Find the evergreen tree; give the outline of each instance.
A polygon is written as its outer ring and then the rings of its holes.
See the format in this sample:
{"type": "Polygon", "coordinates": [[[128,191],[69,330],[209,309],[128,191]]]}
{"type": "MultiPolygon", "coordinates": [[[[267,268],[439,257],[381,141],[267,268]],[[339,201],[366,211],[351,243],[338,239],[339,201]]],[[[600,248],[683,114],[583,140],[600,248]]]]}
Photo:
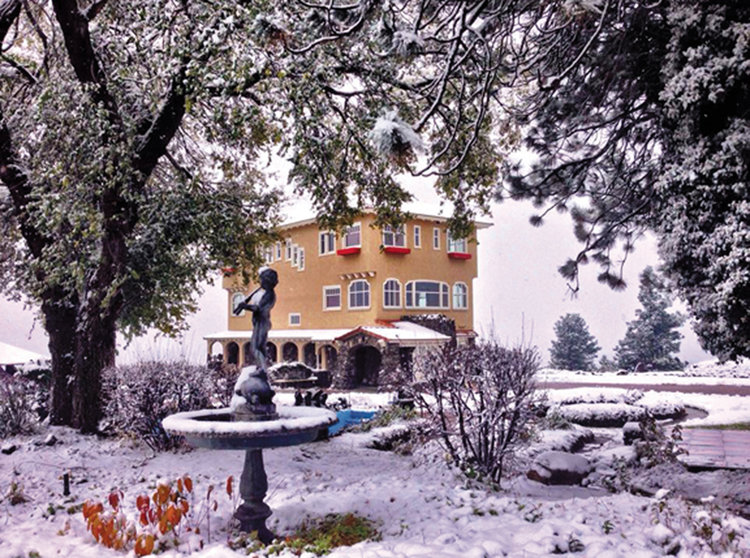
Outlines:
{"type": "Polygon", "coordinates": [[[684,318],[681,314],[667,312],[672,302],[661,278],[649,265],[640,276],[640,288],[638,298],[643,308],[636,310],[636,319],[628,323],[626,334],[615,349],[616,360],[619,367],[630,370],[639,369],[664,370],[683,369],[683,363],[673,354],[679,351],[681,335],[676,329],[684,323],[684,318]]]}
{"type": "Polygon", "coordinates": [[[570,370],[589,370],[593,369],[596,356],[600,349],[595,338],[590,333],[584,319],[578,314],[567,313],[556,322],[554,328],[557,338],[552,343],[550,365],[555,368],[570,370]]]}

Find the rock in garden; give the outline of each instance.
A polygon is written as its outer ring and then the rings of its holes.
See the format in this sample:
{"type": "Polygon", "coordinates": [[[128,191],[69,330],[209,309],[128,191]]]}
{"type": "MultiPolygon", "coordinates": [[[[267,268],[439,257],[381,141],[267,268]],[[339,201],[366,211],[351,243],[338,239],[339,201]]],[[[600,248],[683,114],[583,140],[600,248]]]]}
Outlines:
{"type": "Polygon", "coordinates": [[[3,454],[9,455],[15,452],[18,448],[17,444],[7,443],[0,448],[0,452],[3,454]]]}
{"type": "Polygon", "coordinates": [[[49,434],[44,440],[43,444],[47,446],[51,446],[55,445],[58,441],[54,434],[49,434]]]}
{"type": "Polygon", "coordinates": [[[531,468],[527,473],[528,478],[535,481],[550,485],[567,485],[580,484],[586,475],[592,470],[592,466],[586,458],[581,456],[559,451],[549,451],[541,454],[536,458],[531,468]]]}

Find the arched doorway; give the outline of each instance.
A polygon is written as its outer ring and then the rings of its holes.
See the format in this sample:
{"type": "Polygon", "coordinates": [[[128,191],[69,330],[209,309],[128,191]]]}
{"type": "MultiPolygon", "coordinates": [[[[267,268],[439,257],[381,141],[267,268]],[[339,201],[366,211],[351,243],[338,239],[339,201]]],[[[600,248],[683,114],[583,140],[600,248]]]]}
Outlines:
{"type": "Polygon", "coordinates": [[[297,362],[299,359],[299,352],[298,348],[296,344],[292,342],[286,342],[282,347],[282,356],[284,362],[297,362]]]}
{"type": "Polygon", "coordinates": [[[276,363],[277,361],[277,348],[275,344],[269,341],[266,346],[266,351],[267,359],[269,364],[276,363]]]}
{"type": "Polygon", "coordinates": [[[377,386],[378,382],[378,376],[382,362],[382,355],[378,349],[369,345],[362,345],[354,348],[354,387],[365,386],[377,386]]]}
{"type": "Polygon", "coordinates": [[[314,343],[310,342],[305,344],[303,348],[303,352],[304,364],[311,368],[315,369],[318,368],[317,364],[317,360],[315,347],[314,343]]]}
{"type": "Polygon", "coordinates": [[[227,364],[231,364],[238,365],[239,363],[239,345],[235,342],[231,342],[226,345],[226,354],[227,364]]]}
{"type": "Polygon", "coordinates": [[[252,347],[251,342],[246,342],[243,346],[243,354],[244,360],[243,360],[245,367],[256,363],[254,361],[254,356],[252,353],[252,347]]]}

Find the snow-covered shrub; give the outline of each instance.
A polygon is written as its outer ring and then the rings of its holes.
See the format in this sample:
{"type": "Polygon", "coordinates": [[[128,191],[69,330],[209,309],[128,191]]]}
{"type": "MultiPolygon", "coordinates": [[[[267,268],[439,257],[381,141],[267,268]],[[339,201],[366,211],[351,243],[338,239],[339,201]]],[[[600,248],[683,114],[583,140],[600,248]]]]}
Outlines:
{"type": "Polygon", "coordinates": [[[567,390],[559,396],[554,395],[554,401],[562,405],[568,405],[584,403],[590,404],[599,403],[623,403],[631,405],[643,397],[643,391],[636,389],[625,390],[617,388],[603,388],[596,390],[592,390],[589,388],[567,390]]]}
{"type": "Polygon", "coordinates": [[[675,426],[667,433],[664,428],[657,423],[653,416],[647,414],[639,422],[640,429],[643,435],[643,440],[634,442],[636,453],[642,465],[650,468],[660,464],[676,462],[678,456],[686,451],[678,445],[682,438],[682,430],[679,425],[675,426]]]}
{"type": "Polygon", "coordinates": [[[223,377],[221,371],[216,372],[202,366],[193,365],[183,361],[161,362],[152,361],[107,369],[103,375],[103,384],[106,401],[103,429],[117,434],[132,436],[141,439],[150,447],[156,450],[166,450],[179,446],[181,439],[169,435],[161,425],[161,420],[171,413],[193,410],[221,405],[224,401],[227,378],[223,377]]]}
{"type": "Polygon", "coordinates": [[[492,339],[473,346],[448,347],[423,353],[414,361],[415,375],[425,380],[414,387],[414,398],[427,417],[430,426],[455,463],[466,470],[472,470],[491,482],[500,482],[505,461],[528,434],[530,422],[535,416],[537,400],[534,379],[540,360],[535,349],[527,348],[506,349],[492,339]]]}
{"type": "Polygon", "coordinates": [[[580,403],[582,404],[565,405],[558,408],[557,412],[569,421],[580,425],[592,427],[621,427],[627,422],[640,420],[647,414],[644,408],[622,403],[580,403]]]}
{"type": "Polygon", "coordinates": [[[33,382],[18,376],[0,376],[0,438],[20,434],[32,433],[38,423],[38,416],[35,410],[35,398],[36,390],[33,382]]]}
{"type": "Polygon", "coordinates": [[[670,419],[682,417],[686,414],[685,404],[677,401],[671,401],[667,399],[663,399],[661,400],[639,402],[637,405],[647,410],[650,416],[656,419],[670,419]]]}

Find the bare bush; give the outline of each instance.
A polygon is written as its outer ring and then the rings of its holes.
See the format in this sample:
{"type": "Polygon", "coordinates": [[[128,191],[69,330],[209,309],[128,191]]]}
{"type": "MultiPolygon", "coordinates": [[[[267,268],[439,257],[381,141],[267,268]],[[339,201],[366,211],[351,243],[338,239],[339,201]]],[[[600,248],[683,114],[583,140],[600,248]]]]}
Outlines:
{"type": "Polygon", "coordinates": [[[465,470],[472,470],[492,482],[499,483],[505,461],[527,434],[537,404],[534,377],[539,365],[538,352],[532,348],[505,348],[491,340],[473,346],[451,347],[424,353],[416,359],[414,371],[421,382],[416,386],[414,397],[428,418],[440,441],[455,463],[465,470]]]}
{"type": "Polygon", "coordinates": [[[153,361],[112,368],[105,371],[103,378],[106,401],[103,428],[119,435],[129,435],[141,439],[151,448],[157,450],[173,449],[181,444],[181,439],[169,435],[161,425],[162,419],[172,413],[226,405],[235,381],[222,369],[216,370],[183,362],[159,362],[153,361]]]}

